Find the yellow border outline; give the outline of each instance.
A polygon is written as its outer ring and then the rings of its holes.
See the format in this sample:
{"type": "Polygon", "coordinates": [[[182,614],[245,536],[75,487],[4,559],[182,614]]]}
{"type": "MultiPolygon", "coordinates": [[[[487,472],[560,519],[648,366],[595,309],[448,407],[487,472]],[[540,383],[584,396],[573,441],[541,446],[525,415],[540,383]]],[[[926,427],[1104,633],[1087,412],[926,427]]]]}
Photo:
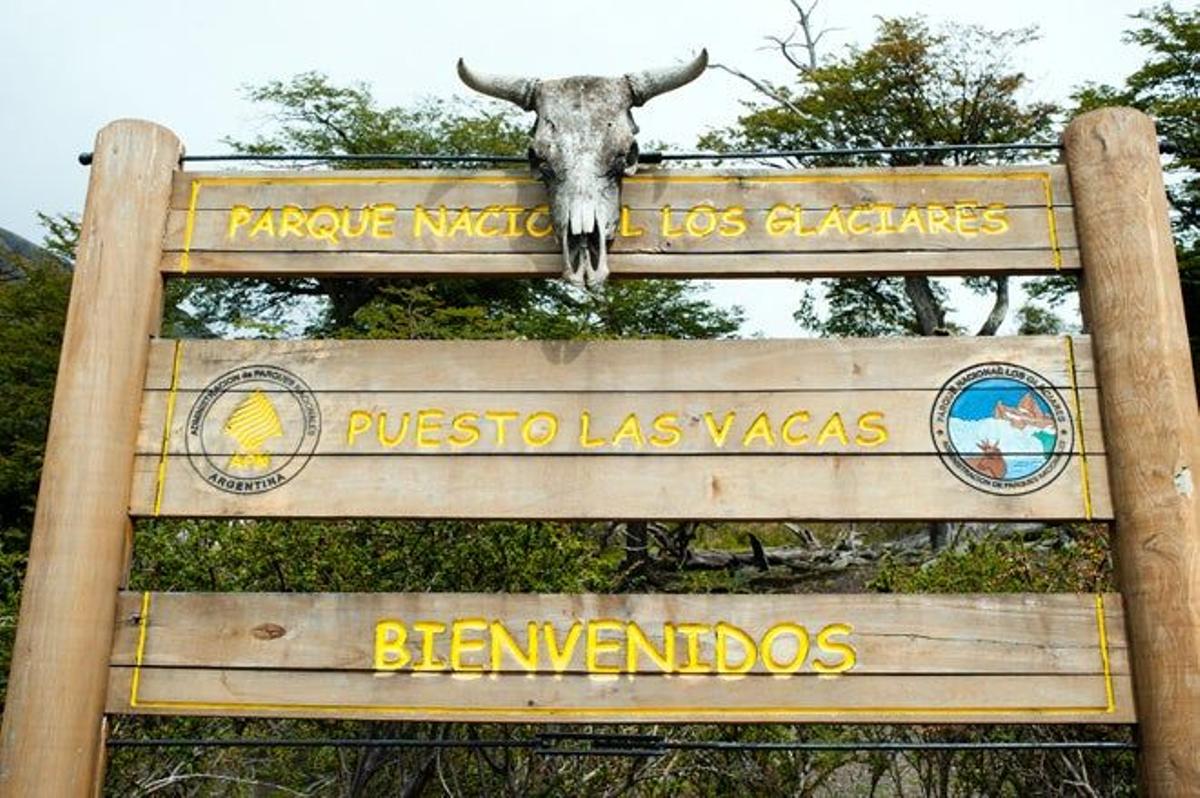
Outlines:
{"type": "Polygon", "coordinates": [[[195,215],[197,208],[199,195],[203,181],[199,179],[192,179],[190,189],[190,195],[184,234],[183,250],[180,258],[181,274],[185,275],[189,272],[191,246],[194,234],[195,220],[195,215]]]}
{"type": "Polygon", "coordinates": [[[1105,682],[1107,705],[1105,710],[1109,713],[1115,713],[1116,707],[1115,692],[1111,670],[1107,631],[1106,610],[1102,594],[1097,594],[1095,598],[1097,623],[1102,666],[1105,682]]]}
{"type": "Polygon", "coordinates": [[[169,459],[169,445],[175,405],[178,392],[178,387],[182,354],[182,340],[175,340],[174,345],[173,362],[171,380],[167,398],[167,403],[162,435],[159,465],[157,470],[153,516],[159,516],[164,492],[167,467],[169,459]]]}
{"type": "Polygon", "coordinates": [[[923,716],[951,717],[958,716],[999,716],[1026,714],[1053,716],[1064,715],[1113,714],[1116,710],[1115,688],[1111,668],[1105,608],[1102,594],[1095,594],[1097,637],[1103,673],[1106,701],[1104,706],[1000,707],[809,707],[745,706],[724,708],[670,707],[560,707],[487,708],[452,706],[385,706],[369,704],[210,702],[168,699],[148,701],[139,699],[140,678],[147,638],[151,593],[143,592],[138,641],[130,690],[129,707],[144,709],[190,709],[202,711],[227,711],[351,713],[421,718],[431,715],[461,717],[510,717],[516,719],[544,716],[598,717],[681,716],[696,718],[757,715],[770,717],[870,715],[923,716]]]}
{"type": "Polygon", "coordinates": [[[1075,411],[1075,423],[1080,459],[1080,478],[1085,520],[1092,521],[1094,514],[1087,451],[1084,436],[1083,414],[1082,403],[1077,383],[1076,364],[1073,336],[1065,336],[1068,371],[1070,382],[1070,389],[1075,411]]]}
{"type": "MultiPolygon", "coordinates": [[[[1048,239],[1053,269],[1061,271],[1063,260],[1057,227],[1051,174],[1047,171],[947,172],[933,170],[916,173],[816,174],[735,176],[731,175],[647,175],[626,177],[624,181],[635,183],[792,183],[907,182],[926,180],[968,181],[991,180],[1009,181],[1034,179],[1041,182],[1045,200],[1048,239]]],[[[307,185],[375,185],[456,182],[495,185],[521,185],[538,183],[537,179],[515,175],[474,175],[452,176],[442,174],[433,176],[409,175],[375,176],[330,175],[298,176],[293,175],[241,177],[230,176],[192,178],[180,262],[180,275],[188,275],[198,200],[202,186],[282,184],[307,185]]]]}
{"type": "Polygon", "coordinates": [[[135,659],[135,668],[132,676],[129,703],[131,707],[139,707],[138,694],[140,683],[141,668],[144,658],[145,647],[148,633],[148,620],[151,598],[151,591],[143,591],[141,610],[139,618],[139,633],[135,659]]]}

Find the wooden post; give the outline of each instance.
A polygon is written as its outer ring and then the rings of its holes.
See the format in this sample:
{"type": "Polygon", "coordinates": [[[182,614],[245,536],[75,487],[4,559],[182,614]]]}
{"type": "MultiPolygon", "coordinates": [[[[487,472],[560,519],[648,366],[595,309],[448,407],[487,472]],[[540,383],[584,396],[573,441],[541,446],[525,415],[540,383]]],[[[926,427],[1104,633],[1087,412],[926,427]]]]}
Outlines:
{"type": "Polygon", "coordinates": [[[90,796],[96,775],[118,587],[123,575],[130,486],[142,388],[150,336],[158,332],[163,284],[158,271],[172,177],[182,151],[179,141],[171,131],[144,121],[122,120],[107,125],[97,137],[65,331],[0,740],[0,796],[90,796]]]}
{"type": "Polygon", "coordinates": [[[1200,428],[1177,269],[1154,125],[1148,117],[1130,108],[1106,108],[1079,116],[1065,131],[1064,141],[1084,267],[1082,307],[1092,331],[1116,525],[1114,535],[1120,585],[1127,611],[1140,738],[1139,779],[1145,796],[1200,795],[1200,524],[1196,488],[1200,458],[1200,428]]]}

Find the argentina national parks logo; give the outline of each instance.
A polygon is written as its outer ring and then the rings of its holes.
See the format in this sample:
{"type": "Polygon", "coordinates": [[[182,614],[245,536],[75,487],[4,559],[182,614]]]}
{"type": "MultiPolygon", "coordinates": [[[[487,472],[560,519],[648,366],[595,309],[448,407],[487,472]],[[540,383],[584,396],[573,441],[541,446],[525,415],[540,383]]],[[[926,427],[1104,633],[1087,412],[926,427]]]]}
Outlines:
{"type": "Polygon", "coordinates": [[[942,461],[955,476],[974,488],[997,495],[1019,495],[1036,491],[1053,481],[1065,468],[1074,447],[1074,425],[1067,403],[1051,382],[1035,372],[1020,365],[996,362],[978,364],[956,373],[937,394],[931,414],[931,428],[934,444],[942,461]]]}
{"type": "Polygon", "coordinates": [[[222,374],[201,391],[188,414],[185,439],[189,462],[206,483],[219,490],[239,494],[261,493],[279,487],[293,478],[305,467],[317,446],[321,430],[320,410],[315,396],[306,383],[290,371],[271,365],[248,365],[222,374]]]}

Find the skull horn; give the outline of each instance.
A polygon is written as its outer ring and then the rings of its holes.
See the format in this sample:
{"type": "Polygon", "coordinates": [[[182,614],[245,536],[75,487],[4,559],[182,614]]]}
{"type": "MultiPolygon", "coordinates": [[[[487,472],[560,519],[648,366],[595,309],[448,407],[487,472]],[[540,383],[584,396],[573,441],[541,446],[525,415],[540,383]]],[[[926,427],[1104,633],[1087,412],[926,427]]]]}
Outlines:
{"type": "Polygon", "coordinates": [[[537,81],[527,78],[497,75],[471,71],[461,57],[457,64],[458,75],[467,86],[483,94],[511,102],[526,111],[535,110],[534,97],[537,81]]]}
{"type": "Polygon", "coordinates": [[[630,73],[625,76],[631,89],[634,106],[641,106],[656,96],[683,86],[700,76],[706,68],[708,63],[707,49],[703,49],[693,61],[685,65],[630,73]]]}

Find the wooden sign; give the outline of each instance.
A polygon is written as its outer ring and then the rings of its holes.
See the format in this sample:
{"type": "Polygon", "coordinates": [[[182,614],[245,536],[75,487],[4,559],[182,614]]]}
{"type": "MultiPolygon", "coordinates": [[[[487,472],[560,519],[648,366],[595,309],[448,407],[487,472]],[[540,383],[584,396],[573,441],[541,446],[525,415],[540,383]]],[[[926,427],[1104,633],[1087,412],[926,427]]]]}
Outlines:
{"type": "MultiPolygon", "coordinates": [[[[1080,268],[1069,190],[1063,167],[939,168],[860,170],[652,172],[624,179],[621,218],[611,250],[611,267],[616,276],[745,276],[912,273],[1043,273],[1080,268]]],[[[254,174],[182,173],[175,177],[162,264],[167,273],[248,275],[289,273],[338,274],[435,274],[513,276],[556,275],[563,269],[543,187],[527,173],[422,172],[274,172],[254,174]]]]}
{"type": "Polygon", "coordinates": [[[939,339],[670,342],[409,342],[385,341],[257,342],[155,342],[151,348],[131,502],[134,515],[355,516],[491,518],[610,518],[615,510],[633,518],[1105,518],[1111,513],[1088,339],[939,339]]]}
{"type": "Polygon", "coordinates": [[[1153,797],[1190,794],[1200,782],[1199,504],[1194,484],[1200,432],[1157,138],[1150,119],[1126,108],[1081,114],[1064,134],[1065,166],[728,173],[653,172],[627,180],[610,267],[619,277],[1013,274],[1087,270],[1081,305],[1092,337],[980,339],[664,342],[225,342],[156,340],[164,276],[554,276],[562,271],[541,188],[525,174],[408,172],[180,173],[181,142],[167,129],[128,119],[108,125],[97,138],[0,736],[0,795],[93,796],[101,791],[105,712],[502,721],[1130,722],[1138,722],[1140,792],[1153,797]],[[1113,519],[1122,596],[603,596],[136,594],[119,592],[131,558],[131,516],[284,516],[289,517],[819,519],[1113,519]]]}
{"type": "Polygon", "coordinates": [[[1134,719],[1119,596],[1033,595],[973,596],[748,596],[665,595],[577,596],[448,594],[219,594],[123,593],[120,598],[107,708],[116,713],[216,714],[428,720],[661,722],[676,721],[1078,722],[1125,723],[1134,719]]]}

